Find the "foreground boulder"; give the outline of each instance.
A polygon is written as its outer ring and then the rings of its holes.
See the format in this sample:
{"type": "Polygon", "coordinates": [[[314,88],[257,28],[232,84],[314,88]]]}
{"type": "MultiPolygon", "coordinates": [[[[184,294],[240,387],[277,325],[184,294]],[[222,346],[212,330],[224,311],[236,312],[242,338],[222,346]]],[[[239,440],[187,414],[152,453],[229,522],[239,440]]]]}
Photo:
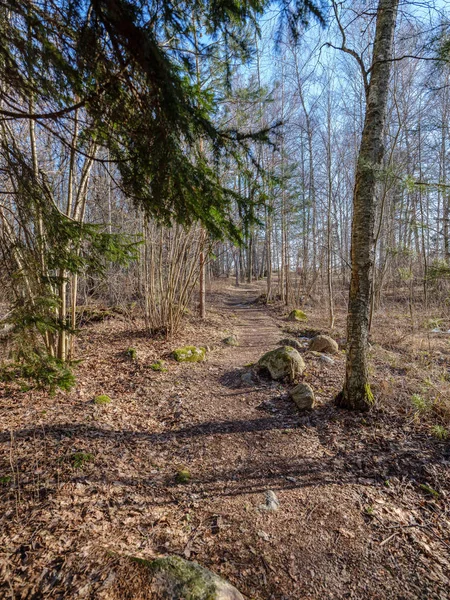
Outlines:
{"type": "Polygon", "coordinates": [[[151,576],[151,589],[155,600],[178,600],[182,599],[191,600],[244,600],[243,596],[236,588],[213,572],[193,561],[188,561],[177,556],[169,556],[149,561],[140,559],[133,559],[139,564],[148,568],[151,576]]]}
{"type": "Polygon", "coordinates": [[[275,380],[282,380],[286,378],[293,381],[302,374],[306,366],[301,356],[297,350],[289,346],[284,346],[268,352],[261,357],[257,364],[258,368],[266,370],[269,372],[271,378],[275,380]]]}
{"type": "Polygon", "coordinates": [[[288,317],[289,322],[290,321],[307,321],[307,316],[302,310],[298,309],[293,309],[295,310],[292,310],[288,317]]]}
{"type": "Polygon", "coordinates": [[[325,335],[318,335],[311,339],[309,346],[309,350],[312,351],[321,352],[331,354],[336,354],[339,349],[337,342],[329,336],[325,335]]]}
{"type": "Polygon", "coordinates": [[[301,383],[296,386],[289,392],[290,396],[296,405],[300,410],[308,410],[313,408],[315,403],[315,397],[313,389],[307,383],[301,383]]]}
{"type": "Polygon", "coordinates": [[[173,356],[177,362],[199,362],[205,360],[206,354],[206,349],[203,347],[188,346],[180,348],[173,351],[173,356]]]}
{"type": "Polygon", "coordinates": [[[282,346],[289,346],[299,351],[303,351],[305,349],[304,348],[301,343],[294,339],[288,338],[287,338],[280,340],[279,343],[282,346]]]}

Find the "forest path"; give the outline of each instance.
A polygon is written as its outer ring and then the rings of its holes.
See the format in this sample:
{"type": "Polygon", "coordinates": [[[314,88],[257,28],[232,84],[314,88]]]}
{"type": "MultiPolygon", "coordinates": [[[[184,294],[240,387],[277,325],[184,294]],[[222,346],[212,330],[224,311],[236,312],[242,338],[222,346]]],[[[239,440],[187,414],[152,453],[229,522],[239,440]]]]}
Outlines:
{"type": "MultiPolygon", "coordinates": [[[[227,326],[226,335],[236,335],[239,346],[228,346],[222,343],[214,347],[208,354],[206,362],[193,368],[190,364],[183,366],[183,374],[190,374],[189,386],[192,390],[194,383],[203,402],[198,402],[198,396],[194,398],[189,410],[191,419],[200,419],[207,416],[208,422],[216,422],[217,426],[220,421],[228,420],[223,427],[231,427],[241,431],[269,424],[263,418],[267,412],[260,404],[272,398],[274,394],[285,390],[282,386],[276,382],[260,379],[250,366],[256,363],[264,353],[278,346],[283,334],[279,326],[263,305],[258,304],[256,300],[261,291],[261,286],[257,284],[226,288],[215,301],[213,309],[221,313],[227,326]]],[[[280,427],[290,423],[292,418],[278,420],[273,416],[276,411],[272,410],[273,427],[280,427]]],[[[247,440],[241,440],[245,445],[247,440]]]]}
{"type": "Polygon", "coordinates": [[[255,353],[255,350],[249,349],[256,349],[256,360],[261,349],[267,349],[271,346],[276,345],[280,338],[280,329],[275,320],[268,314],[263,305],[258,305],[255,301],[261,288],[255,285],[249,285],[229,290],[223,301],[223,306],[225,313],[230,313],[238,319],[237,324],[232,328],[239,338],[240,343],[239,347],[243,354],[250,354],[255,353]]]}

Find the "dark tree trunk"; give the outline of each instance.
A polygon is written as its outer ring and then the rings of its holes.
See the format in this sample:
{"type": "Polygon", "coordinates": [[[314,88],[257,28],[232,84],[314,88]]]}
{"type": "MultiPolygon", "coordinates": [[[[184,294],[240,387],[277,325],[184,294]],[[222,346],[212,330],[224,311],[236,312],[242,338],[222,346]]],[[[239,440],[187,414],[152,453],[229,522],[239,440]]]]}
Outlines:
{"type": "Polygon", "coordinates": [[[357,410],[367,410],[373,405],[373,396],[369,386],[368,363],[368,349],[369,319],[372,285],[375,208],[377,182],[383,159],[383,134],[386,112],[394,34],[398,4],[398,0],[379,0],[370,80],[367,98],[367,107],[358,160],[353,200],[353,213],[351,247],[351,276],[347,324],[347,352],[346,375],[343,389],[336,399],[337,406],[357,410]]]}

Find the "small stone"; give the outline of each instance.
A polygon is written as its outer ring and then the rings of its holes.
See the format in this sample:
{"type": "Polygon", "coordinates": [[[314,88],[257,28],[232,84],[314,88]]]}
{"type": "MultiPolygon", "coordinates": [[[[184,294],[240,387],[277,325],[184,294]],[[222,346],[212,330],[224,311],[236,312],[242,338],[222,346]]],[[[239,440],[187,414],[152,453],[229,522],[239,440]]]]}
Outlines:
{"type": "Polygon", "coordinates": [[[110,587],[114,582],[116,579],[116,575],[114,572],[110,572],[112,573],[109,573],[105,580],[103,582],[101,587],[104,589],[106,589],[110,587]]]}
{"type": "Polygon", "coordinates": [[[236,336],[234,335],[232,335],[222,340],[223,343],[230,346],[239,346],[239,342],[236,336]]]}
{"type": "Polygon", "coordinates": [[[263,531],[258,531],[258,533],[257,535],[261,538],[266,541],[270,541],[270,535],[263,531]]]}
{"type": "Polygon", "coordinates": [[[286,338],[281,340],[280,340],[279,344],[281,345],[279,346],[288,346],[294,348],[299,351],[303,351],[304,347],[301,343],[294,339],[290,338],[286,338]]]}
{"type": "Polygon", "coordinates": [[[302,310],[298,309],[293,309],[295,310],[292,310],[288,317],[289,322],[290,321],[307,321],[307,316],[302,310]]]}
{"type": "Polygon", "coordinates": [[[324,363],[329,365],[333,365],[335,362],[332,358],[326,355],[321,355],[319,358],[320,361],[324,363]]]}
{"type": "Polygon", "coordinates": [[[337,342],[329,336],[325,335],[318,335],[312,338],[309,344],[309,350],[323,353],[336,354],[339,349],[337,342]]]}
{"type": "Polygon", "coordinates": [[[14,326],[13,324],[6,324],[1,327],[0,328],[0,336],[1,338],[5,337],[13,330],[14,326]]]}
{"type": "Polygon", "coordinates": [[[254,385],[255,381],[254,383],[253,374],[249,371],[242,374],[241,379],[242,383],[246,385],[254,385]]]}
{"type": "Polygon", "coordinates": [[[279,501],[277,496],[274,491],[270,490],[269,489],[266,493],[266,502],[258,507],[262,510],[270,511],[274,511],[278,510],[279,506],[279,501]]]}
{"type": "Polygon", "coordinates": [[[292,399],[296,405],[300,410],[308,410],[314,407],[315,400],[315,396],[312,387],[305,383],[300,383],[291,390],[290,390],[289,394],[292,399]]]}

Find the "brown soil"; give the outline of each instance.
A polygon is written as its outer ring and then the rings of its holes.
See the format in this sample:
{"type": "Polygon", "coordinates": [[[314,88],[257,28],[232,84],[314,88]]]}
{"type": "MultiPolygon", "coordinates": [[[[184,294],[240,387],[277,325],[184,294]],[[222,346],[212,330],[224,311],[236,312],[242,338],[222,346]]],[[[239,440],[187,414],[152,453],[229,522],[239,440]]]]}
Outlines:
{"type": "MultiPolygon", "coordinates": [[[[396,373],[389,379],[379,348],[374,360],[380,386],[390,385],[391,402],[384,400],[371,414],[352,414],[334,408],[332,400],[342,384],[345,358],[341,352],[330,365],[307,353],[305,379],[317,393],[317,409],[301,415],[286,395],[288,386],[255,377],[253,384],[241,375],[253,372],[249,366],[287,334],[281,329],[292,326],[275,311],[253,302],[261,289],[256,284],[235,290],[231,285],[216,293],[209,318],[201,327],[194,321],[175,342],[149,340],[139,330],[140,323],[117,319],[88,326],[83,331],[79,349],[86,359],[79,368],[79,384],[74,392],[51,397],[41,392],[3,392],[0,437],[0,525],[0,598],[123,598],[128,577],[134,599],[149,597],[136,583],[135,567],[124,567],[123,556],[151,557],[171,553],[193,559],[221,574],[250,599],[450,599],[450,444],[435,439],[410,411],[395,403],[395,382],[405,380],[404,373],[396,373]],[[171,349],[184,343],[209,346],[206,363],[178,364],[168,358],[171,349]],[[281,506],[274,512],[263,510],[266,490],[274,490],[281,506]],[[167,372],[153,372],[148,366],[159,358],[167,358],[167,372]],[[220,341],[232,332],[240,339],[239,347],[228,347],[220,341]],[[112,398],[111,404],[96,407],[92,399],[103,392],[112,398]],[[179,469],[188,469],[192,477],[188,483],[176,483],[179,469]],[[138,349],[136,363],[124,355],[129,346],[138,349]]],[[[320,316],[294,328],[301,332],[327,331],[320,316]]],[[[402,369],[408,361],[395,354],[402,369]]]]}

